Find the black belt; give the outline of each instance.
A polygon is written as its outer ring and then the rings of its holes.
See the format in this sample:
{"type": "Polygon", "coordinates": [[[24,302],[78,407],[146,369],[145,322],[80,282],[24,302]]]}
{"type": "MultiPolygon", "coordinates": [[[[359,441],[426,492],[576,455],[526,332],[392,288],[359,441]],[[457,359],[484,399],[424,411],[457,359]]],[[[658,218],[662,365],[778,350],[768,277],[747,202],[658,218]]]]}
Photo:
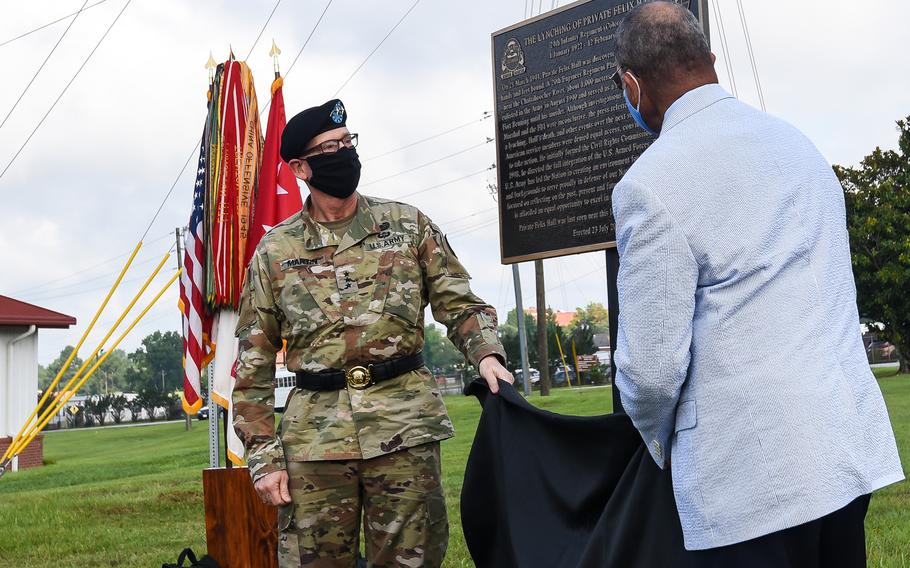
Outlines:
{"type": "Polygon", "coordinates": [[[396,377],[424,366],[423,354],[419,352],[415,354],[372,364],[354,366],[343,371],[328,371],[316,373],[311,373],[300,371],[296,372],[296,386],[301,389],[320,391],[340,390],[348,386],[355,389],[362,390],[382,381],[396,377]]]}

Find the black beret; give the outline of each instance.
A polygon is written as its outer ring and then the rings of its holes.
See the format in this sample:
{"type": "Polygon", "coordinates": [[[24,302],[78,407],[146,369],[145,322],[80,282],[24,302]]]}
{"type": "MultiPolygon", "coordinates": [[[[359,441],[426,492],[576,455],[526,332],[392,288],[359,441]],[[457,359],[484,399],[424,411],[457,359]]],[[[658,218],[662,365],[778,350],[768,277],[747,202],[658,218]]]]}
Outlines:
{"type": "Polygon", "coordinates": [[[323,132],[342,127],[346,125],[347,114],[343,104],[339,99],[333,99],[321,105],[304,110],[293,117],[287,124],[282,134],[280,149],[280,155],[286,162],[298,158],[302,155],[307,144],[315,137],[323,132]]]}

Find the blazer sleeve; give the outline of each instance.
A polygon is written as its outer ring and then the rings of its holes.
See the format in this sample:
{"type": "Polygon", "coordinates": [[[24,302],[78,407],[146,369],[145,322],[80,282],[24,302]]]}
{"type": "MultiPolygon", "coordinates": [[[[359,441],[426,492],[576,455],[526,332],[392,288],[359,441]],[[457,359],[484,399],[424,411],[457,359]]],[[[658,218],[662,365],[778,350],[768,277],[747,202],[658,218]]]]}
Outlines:
{"type": "Polygon", "coordinates": [[[659,198],[643,184],[634,180],[623,180],[615,187],[612,199],[620,264],[618,275],[619,325],[615,358],[617,383],[623,407],[642,437],[655,462],[663,469],[667,464],[680,391],[688,372],[698,273],[698,265],[682,229],[659,198]]]}

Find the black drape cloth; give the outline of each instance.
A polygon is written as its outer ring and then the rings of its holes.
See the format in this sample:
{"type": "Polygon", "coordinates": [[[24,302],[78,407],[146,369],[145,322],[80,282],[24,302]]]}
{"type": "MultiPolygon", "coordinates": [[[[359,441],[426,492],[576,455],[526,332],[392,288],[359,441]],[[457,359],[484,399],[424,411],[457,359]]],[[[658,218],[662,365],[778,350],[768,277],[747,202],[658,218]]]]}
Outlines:
{"type": "Polygon", "coordinates": [[[465,387],[465,394],[476,396],[484,408],[468,460],[461,499],[462,522],[467,545],[478,568],[662,567],[686,564],[681,527],[674,500],[669,469],[661,471],[648,454],[638,433],[624,413],[592,417],[563,416],[536,408],[523,399],[512,386],[500,381],[500,395],[492,395],[483,381],[477,380],[465,387]]]}

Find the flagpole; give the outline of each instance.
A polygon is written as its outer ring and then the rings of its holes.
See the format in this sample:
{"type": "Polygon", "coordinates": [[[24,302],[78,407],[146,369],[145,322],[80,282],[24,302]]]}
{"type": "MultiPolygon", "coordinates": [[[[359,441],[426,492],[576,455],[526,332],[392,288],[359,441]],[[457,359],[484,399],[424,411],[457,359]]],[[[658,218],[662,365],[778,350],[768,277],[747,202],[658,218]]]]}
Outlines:
{"type": "MultiPolygon", "coordinates": [[[[213,396],[214,390],[214,359],[206,367],[206,374],[207,378],[209,421],[208,427],[209,441],[209,468],[216,468],[220,466],[219,434],[218,425],[219,408],[213,396]]],[[[209,58],[205,66],[208,71],[209,79],[209,88],[208,97],[211,102],[214,92],[214,86],[217,63],[214,59],[210,50],[209,58]]],[[[231,58],[233,58],[233,53],[231,50],[231,58]]],[[[206,167],[211,167],[207,162],[206,167]]]]}
{"type": "Polygon", "coordinates": [[[275,80],[276,79],[280,78],[280,70],[278,57],[281,53],[281,51],[276,44],[273,37],[272,46],[268,54],[273,58],[273,67],[275,76],[275,80]]]}

